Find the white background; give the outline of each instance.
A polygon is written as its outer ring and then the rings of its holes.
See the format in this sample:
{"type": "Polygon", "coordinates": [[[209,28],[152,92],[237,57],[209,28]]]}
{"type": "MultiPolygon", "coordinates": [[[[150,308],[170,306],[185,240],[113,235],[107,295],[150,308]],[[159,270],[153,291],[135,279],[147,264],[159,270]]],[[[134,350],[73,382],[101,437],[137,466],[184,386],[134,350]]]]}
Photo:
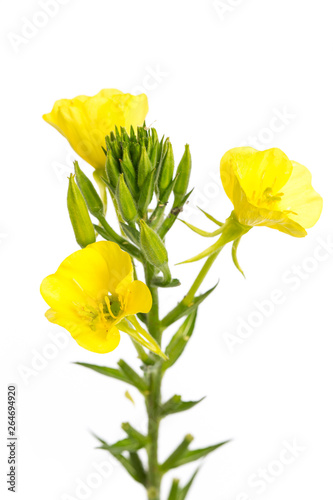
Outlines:
{"type": "MultiPolygon", "coordinates": [[[[232,208],[218,181],[219,158],[230,148],[256,140],[260,149],[276,146],[312,171],[314,188],[325,198],[323,216],[305,239],[295,239],[264,227],[252,230],[241,242],[239,258],[247,277],[245,281],[232,264],[229,247],[225,249],[201,290],[220,281],[217,291],[202,305],[195,333],[180,364],[165,377],[165,398],[179,392],[186,399],[208,398],[188,413],[168,418],[162,426],[161,456],[165,457],[189,431],[195,435],[194,446],[203,446],[233,437],[233,442],[205,460],[189,500],[262,500],[332,498],[332,376],[332,288],[333,250],[327,251],[322,245],[332,240],[332,84],[332,3],[328,0],[221,0],[219,8],[212,0],[136,0],[110,1],[64,0],[52,17],[40,15],[43,10],[38,0],[1,3],[1,202],[0,222],[1,308],[1,408],[5,410],[7,383],[18,384],[18,491],[15,498],[22,500],[72,500],[85,497],[76,487],[92,480],[95,467],[109,459],[107,453],[96,449],[91,430],[113,443],[123,435],[119,424],[128,420],[139,427],[144,425],[144,410],[139,395],[131,391],[136,406],[124,397],[125,385],[71,364],[75,360],[115,366],[120,356],[135,364],[135,353],[129,340],[123,336],[119,349],[105,356],[82,350],[68,335],[66,346],[55,350],[53,336],[63,331],[43,318],[46,306],[38,292],[41,279],[54,271],[66,256],[77,249],[66,209],[67,178],[74,157],[64,138],[40,119],[56,99],[95,94],[102,88],[114,87],[130,93],[147,92],[150,108],[147,123],[154,123],[160,133],[171,137],[178,160],[187,141],[193,154],[192,186],[197,187],[185,218],[208,231],[213,226],[199,214],[196,204],[224,220],[232,208]],[[236,335],[241,321],[249,320],[262,319],[242,343],[228,348],[225,333],[236,335]],[[258,316],[258,307],[278,288],[282,304],[267,306],[269,317],[258,316]],[[40,25],[23,40],[28,20],[40,25]],[[286,442],[300,449],[293,455],[284,453],[286,442]],[[267,477],[259,486],[252,486],[263,468],[267,477]]],[[[144,490],[113,462],[113,472],[85,496],[91,500],[145,498],[144,490]]],[[[193,256],[212,242],[190,232],[179,221],[167,241],[172,264],[193,256]]],[[[173,274],[181,279],[185,287],[164,293],[163,307],[166,311],[182,297],[201,264],[173,267],[173,274]]],[[[6,490],[6,411],[1,416],[1,493],[13,497],[6,490]]],[[[175,473],[185,480],[194,466],[186,466],[175,473]]],[[[93,170],[80,161],[87,173],[93,170]]]]}

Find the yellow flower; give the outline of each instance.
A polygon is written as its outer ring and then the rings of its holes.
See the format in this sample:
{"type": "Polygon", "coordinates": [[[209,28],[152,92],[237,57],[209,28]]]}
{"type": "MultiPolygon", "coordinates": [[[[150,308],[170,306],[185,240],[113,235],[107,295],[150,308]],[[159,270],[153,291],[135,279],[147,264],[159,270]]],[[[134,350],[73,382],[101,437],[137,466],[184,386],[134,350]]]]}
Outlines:
{"type": "Polygon", "coordinates": [[[267,226],[296,237],[304,237],[307,233],[305,229],[313,226],[319,219],[322,209],[323,201],[321,197],[313,188],[311,184],[311,175],[307,168],[289,159],[280,149],[274,148],[261,152],[249,147],[233,148],[225,154],[221,160],[220,169],[222,183],[227,195],[234,205],[234,213],[239,223],[245,226],[267,226]]]}
{"type": "Polygon", "coordinates": [[[104,89],[92,97],[82,95],[72,99],[63,99],[56,102],[51,112],[43,116],[44,120],[53,126],[67,139],[74,150],[85,160],[96,169],[102,169],[105,165],[105,156],[102,148],[105,142],[105,138],[116,126],[125,128],[129,131],[131,125],[135,128],[142,125],[148,112],[148,100],[145,94],[134,96],[130,94],[125,94],[116,89],[104,89]]]}
{"type": "Polygon", "coordinates": [[[48,320],[67,329],[79,345],[88,350],[99,353],[106,353],[112,351],[118,346],[120,339],[119,330],[124,331],[130,335],[138,342],[158,354],[162,355],[158,345],[154,340],[140,325],[134,315],[139,312],[148,313],[152,306],[152,298],[149,289],[143,282],[133,279],[133,269],[130,257],[126,252],[122,251],[117,244],[112,242],[100,241],[89,245],[85,248],[72,254],[62,262],[56,273],[45,278],[41,285],[41,293],[50,308],[45,314],[48,320]]]}

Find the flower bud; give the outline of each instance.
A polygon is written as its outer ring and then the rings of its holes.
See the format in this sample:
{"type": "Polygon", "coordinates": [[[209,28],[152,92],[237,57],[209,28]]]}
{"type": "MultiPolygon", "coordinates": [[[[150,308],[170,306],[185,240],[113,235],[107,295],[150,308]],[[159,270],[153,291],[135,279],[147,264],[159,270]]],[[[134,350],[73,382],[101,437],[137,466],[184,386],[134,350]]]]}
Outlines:
{"type": "Polygon", "coordinates": [[[166,272],[168,260],[168,254],[163,242],[157,233],[141,218],[140,223],[141,227],[140,240],[142,250],[147,260],[153,265],[159,269],[164,273],[166,272]]]}
{"type": "Polygon", "coordinates": [[[141,147],[141,153],[138,165],[138,184],[139,188],[141,188],[148,174],[151,172],[152,168],[151,162],[148,156],[148,154],[144,143],[142,140],[141,147]]]}
{"type": "Polygon", "coordinates": [[[138,218],[138,214],[135,202],[127,185],[124,179],[124,175],[120,174],[118,181],[116,193],[117,202],[120,210],[121,215],[126,222],[131,223],[135,222],[138,218]]]}
{"type": "Polygon", "coordinates": [[[107,152],[106,163],[106,172],[107,178],[111,186],[112,186],[115,190],[117,185],[119,176],[119,163],[110,150],[107,152]]]}
{"type": "Polygon", "coordinates": [[[189,145],[185,145],[185,151],[177,169],[176,182],[174,188],[174,194],[175,198],[174,202],[174,206],[178,206],[180,202],[181,202],[187,191],[190,176],[191,172],[192,163],[189,145]]]}
{"type": "Polygon", "coordinates": [[[138,202],[138,207],[139,211],[142,216],[146,214],[149,205],[152,199],[154,193],[155,177],[156,169],[153,169],[148,175],[140,191],[140,194],[138,202]]]}
{"type": "Polygon", "coordinates": [[[87,176],[83,172],[80,168],[76,160],[74,163],[75,168],[76,180],[79,188],[84,198],[89,211],[94,216],[98,219],[103,216],[104,206],[103,208],[103,203],[96,190],[94,186],[87,176]]]}
{"type": "Polygon", "coordinates": [[[166,150],[161,162],[160,172],[158,182],[158,186],[160,197],[164,192],[168,187],[172,180],[174,169],[174,158],[173,149],[171,144],[168,140],[165,144],[166,150]]]}
{"type": "Polygon", "coordinates": [[[75,182],[74,175],[70,174],[67,198],[67,205],[70,218],[77,243],[83,248],[90,244],[96,242],[95,233],[93,225],[90,219],[87,207],[83,197],[75,182]]]}

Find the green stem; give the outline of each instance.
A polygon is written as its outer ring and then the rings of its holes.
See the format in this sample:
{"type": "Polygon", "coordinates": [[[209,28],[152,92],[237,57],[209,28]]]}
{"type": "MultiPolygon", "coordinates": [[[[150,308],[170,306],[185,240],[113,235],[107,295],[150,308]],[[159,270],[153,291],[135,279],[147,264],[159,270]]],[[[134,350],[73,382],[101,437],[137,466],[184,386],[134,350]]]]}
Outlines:
{"type": "MultiPolygon", "coordinates": [[[[148,417],[148,443],[146,448],[148,457],[148,469],[146,489],[149,500],[160,500],[160,490],[162,475],[159,465],[158,458],[158,450],[159,428],[161,416],[161,396],[162,366],[163,362],[159,356],[149,354],[153,364],[146,368],[146,379],[149,389],[146,399],[146,405],[148,417]]],[[[151,310],[147,315],[147,325],[149,333],[160,343],[162,331],[159,318],[159,301],[157,288],[151,285],[155,273],[152,265],[144,263],[146,283],[150,290],[152,295],[153,303],[151,310]]]]}
{"type": "Polygon", "coordinates": [[[182,303],[186,305],[190,305],[192,302],[197,291],[204,280],[207,274],[218,256],[221,251],[223,247],[220,248],[220,249],[210,256],[207,259],[201,270],[195,280],[190,289],[182,301],[182,303]]]}

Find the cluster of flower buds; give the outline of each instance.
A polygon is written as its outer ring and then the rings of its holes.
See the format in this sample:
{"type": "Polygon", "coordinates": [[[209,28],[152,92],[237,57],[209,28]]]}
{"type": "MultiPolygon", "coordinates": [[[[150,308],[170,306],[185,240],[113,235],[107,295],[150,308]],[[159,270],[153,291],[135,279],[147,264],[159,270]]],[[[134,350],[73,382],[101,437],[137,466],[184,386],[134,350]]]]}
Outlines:
{"type": "Polygon", "coordinates": [[[95,240],[95,231],[109,241],[114,241],[135,258],[148,261],[157,271],[161,271],[163,278],[155,276],[155,284],[159,286],[177,286],[179,280],[172,280],[168,264],[168,256],[164,243],[165,236],[177,218],[189,196],[188,187],[191,170],[191,157],[189,146],[185,145],[185,151],[176,170],[172,145],[168,138],[159,139],[155,128],[137,127],[136,133],[132,126],[128,134],[125,128],[116,128],[106,139],[105,158],[105,170],[99,173],[100,178],[109,191],[115,207],[123,236],[119,235],[110,227],[105,218],[105,205],[92,183],[75,162],[75,179],[71,176],[68,194],[68,209],[77,241],[82,248],[95,240]],[[88,212],[99,220],[99,225],[92,224],[88,212]],[[164,214],[172,196],[173,201],[169,213],[164,214]]]}

